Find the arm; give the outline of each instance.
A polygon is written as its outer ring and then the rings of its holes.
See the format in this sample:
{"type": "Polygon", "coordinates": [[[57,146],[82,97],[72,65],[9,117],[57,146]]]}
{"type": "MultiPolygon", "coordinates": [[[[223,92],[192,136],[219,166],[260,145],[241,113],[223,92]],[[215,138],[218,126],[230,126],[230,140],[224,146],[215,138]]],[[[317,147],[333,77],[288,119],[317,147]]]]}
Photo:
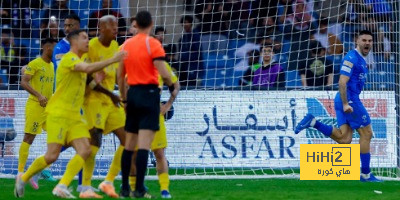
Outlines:
{"type": "Polygon", "coordinates": [[[340,75],[339,84],[339,91],[343,106],[343,108],[344,112],[349,113],[351,113],[353,110],[351,106],[349,104],[347,98],[347,83],[349,80],[351,78],[345,75],[340,75]]]}
{"type": "Polygon", "coordinates": [[[101,70],[109,65],[120,61],[125,57],[126,53],[125,51],[122,51],[115,54],[114,57],[111,58],[103,61],[92,63],[81,62],[75,65],[74,70],[75,71],[84,72],[90,74],[101,70]]]}
{"type": "Polygon", "coordinates": [[[104,94],[108,96],[113,102],[116,106],[119,106],[120,100],[120,98],[116,95],[99,84],[99,82],[95,80],[92,76],[88,76],[87,79],[86,84],[92,89],[96,91],[104,94]]]}
{"type": "Polygon", "coordinates": [[[171,93],[169,100],[165,104],[161,106],[161,111],[160,111],[163,116],[167,111],[169,111],[171,109],[172,105],[176,98],[180,90],[180,86],[179,81],[175,81],[177,82],[173,83],[174,87],[174,89],[171,93]]]}
{"type": "MultiPolygon", "coordinates": [[[[167,86],[173,86],[173,85],[170,73],[168,71],[165,65],[165,61],[163,60],[154,60],[153,63],[154,65],[157,69],[164,82],[167,86]]],[[[172,95],[172,91],[170,91],[171,93],[172,95]]]]}
{"type": "Polygon", "coordinates": [[[122,62],[119,63],[119,68],[117,70],[117,81],[120,94],[122,101],[126,101],[126,97],[125,80],[126,71],[125,70],[124,63],[122,62]]]}
{"type": "MultiPolygon", "coordinates": [[[[21,84],[22,88],[23,88],[28,92],[33,95],[37,97],[39,102],[42,107],[45,107],[47,103],[47,98],[45,97],[34,89],[32,87],[29,83],[32,77],[32,75],[27,74],[23,73],[23,75],[21,79],[21,84]]],[[[24,72],[26,67],[25,65],[22,70],[24,72]]]]}
{"type": "Polygon", "coordinates": [[[328,75],[328,79],[326,87],[327,86],[332,86],[333,85],[333,81],[334,77],[333,73],[331,73],[328,75]]]}
{"type": "Polygon", "coordinates": [[[300,74],[301,78],[302,85],[303,87],[307,87],[306,75],[304,74],[300,74]]]}

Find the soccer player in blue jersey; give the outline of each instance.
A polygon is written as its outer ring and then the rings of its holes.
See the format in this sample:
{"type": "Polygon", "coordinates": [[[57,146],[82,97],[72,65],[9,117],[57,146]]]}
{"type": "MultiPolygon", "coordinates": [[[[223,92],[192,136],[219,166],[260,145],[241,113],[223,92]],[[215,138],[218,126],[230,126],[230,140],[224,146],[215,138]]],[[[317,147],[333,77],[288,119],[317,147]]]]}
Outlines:
{"type": "Polygon", "coordinates": [[[341,66],[339,84],[339,91],[336,96],[334,101],[334,105],[337,117],[337,121],[339,129],[322,123],[316,119],[312,114],[307,114],[302,121],[301,120],[295,129],[295,133],[297,134],[304,129],[312,127],[318,130],[327,136],[331,138],[340,144],[349,144],[352,140],[353,130],[357,130],[360,136],[359,142],[360,144],[361,171],[360,181],[365,182],[381,182],[370,172],[370,144],[373,133],[372,130],[370,117],[366,109],[362,103],[359,97],[365,83],[368,71],[367,64],[365,59],[372,47],[373,39],[372,32],[364,30],[359,33],[356,42],[356,49],[349,51],[345,57],[341,66]]]}
{"type": "MultiPolygon", "coordinates": [[[[64,38],[58,42],[55,47],[53,52],[52,61],[54,65],[54,71],[56,72],[57,67],[63,55],[67,53],[70,49],[70,44],[66,38],[64,38]]],[[[73,14],[66,16],[64,23],[64,31],[65,35],[68,35],[69,33],[80,29],[80,19],[77,15],[73,14]]]]}

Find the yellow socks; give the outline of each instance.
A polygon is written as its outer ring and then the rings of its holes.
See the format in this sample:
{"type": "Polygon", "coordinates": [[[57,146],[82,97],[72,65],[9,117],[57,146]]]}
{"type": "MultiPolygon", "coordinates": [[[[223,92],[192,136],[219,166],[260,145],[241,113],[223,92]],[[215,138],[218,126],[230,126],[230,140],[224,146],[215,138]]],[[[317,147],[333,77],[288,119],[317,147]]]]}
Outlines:
{"type": "Polygon", "coordinates": [[[132,192],[133,191],[135,190],[136,182],[136,176],[129,176],[129,184],[131,188],[132,192]]]}
{"type": "Polygon", "coordinates": [[[39,172],[46,168],[48,165],[45,160],[44,157],[45,156],[41,156],[34,160],[34,161],[28,169],[22,176],[22,181],[24,182],[28,182],[31,177],[32,177],[39,172]]]}
{"type": "Polygon", "coordinates": [[[170,182],[168,173],[162,173],[158,175],[160,187],[160,191],[167,190],[167,191],[169,190],[169,186],[170,182]]]}
{"type": "Polygon", "coordinates": [[[91,178],[92,178],[95,166],[95,157],[99,149],[99,147],[91,145],[91,154],[86,160],[83,166],[82,179],[82,185],[85,186],[91,186],[91,178]]]}
{"type": "Polygon", "coordinates": [[[69,162],[67,166],[64,174],[62,178],[59,183],[60,184],[62,184],[68,187],[68,186],[71,182],[76,174],[81,170],[85,162],[85,161],[80,155],[76,154],[69,162]]]}
{"type": "Polygon", "coordinates": [[[19,150],[18,167],[18,172],[24,172],[24,169],[28,158],[29,152],[30,144],[26,143],[27,142],[22,142],[19,150]]]}
{"type": "Polygon", "coordinates": [[[120,145],[116,151],[114,155],[114,157],[111,164],[109,168],[109,170],[105,179],[105,181],[113,182],[115,178],[119,173],[121,170],[121,161],[122,153],[124,149],[124,146],[120,145]]]}

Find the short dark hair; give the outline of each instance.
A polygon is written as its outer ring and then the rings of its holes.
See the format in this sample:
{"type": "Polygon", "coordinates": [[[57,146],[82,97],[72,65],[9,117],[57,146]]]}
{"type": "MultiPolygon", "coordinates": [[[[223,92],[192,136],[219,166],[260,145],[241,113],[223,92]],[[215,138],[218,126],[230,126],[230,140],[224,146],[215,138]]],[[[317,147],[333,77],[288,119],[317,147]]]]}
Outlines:
{"type": "Polygon", "coordinates": [[[369,35],[373,37],[373,33],[371,31],[367,30],[361,30],[358,35],[358,36],[365,35],[369,35]]]}
{"type": "Polygon", "coordinates": [[[175,54],[177,52],[177,48],[176,45],[172,44],[167,44],[169,45],[164,46],[165,53],[168,54],[175,54]]]}
{"type": "Polygon", "coordinates": [[[262,44],[261,50],[264,48],[269,48],[274,49],[274,44],[272,43],[267,42],[267,43],[262,44]]]}
{"type": "Polygon", "coordinates": [[[42,46],[48,43],[57,43],[58,41],[56,39],[52,38],[44,38],[46,39],[42,39],[41,44],[42,46]]]}
{"type": "Polygon", "coordinates": [[[155,30],[154,34],[158,34],[156,33],[161,32],[165,33],[165,28],[160,26],[161,27],[156,27],[155,30]]]}
{"type": "Polygon", "coordinates": [[[186,21],[190,22],[188,23],[193,23],[194,19],[192,16],[188,15],[184,15],[184,17],[183,15],[180,21],[181,25],[182,24],[186,21]]]}
{"type": "Polygon", "coordinates": [[[324,17],[325,18],[321,18],[319,21],[319,25],[322,26],[320,25],[324,25],[328,26],[329,24],[329,19],[324,17]]]}
{"type": "Polygon", "coordinates": [[[136,15],[136,23],[139,29],[140,28],[147,28],[151,26],[152,22],[152,17],[150,13],[151,12],[145,11],[139,11],[136,15]]]}
{"type": "Polygon", "coordinates": [[[81,21],[78,15],[74,14],[70,14],[66,16],[65,19],[70,19],[78,21],[80,24],[81,21]]]}
{"type": "Polygon", "coordinates": [[[7,28],[3,28],[2,30],[1,28],[1,33],[3,34],[7,34],[11,35],[12,33],[11,29],[7,28]]]}
{"type": "Polygon", "coordinates": [[[85,32],[85,30],[81,29],[73,31],[67,35],[67,39],[70,43],[72,39],[78,36],[80,36],[78,35],[82,32],[85,32]]]}
{"type": "Polygon", "coordinates": [[[311,41],[310,42],[309,48],[311,53],[314,54],[318,54],[322,52],[324,49],[325,51],[325,49],[319,41],[313,40],[311,41]]]}

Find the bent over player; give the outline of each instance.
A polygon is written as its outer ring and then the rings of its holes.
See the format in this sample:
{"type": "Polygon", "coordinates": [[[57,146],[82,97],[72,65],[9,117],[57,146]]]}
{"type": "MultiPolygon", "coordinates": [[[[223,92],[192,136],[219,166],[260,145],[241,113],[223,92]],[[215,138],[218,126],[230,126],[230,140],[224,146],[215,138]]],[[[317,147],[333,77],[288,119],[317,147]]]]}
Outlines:
{"type": "Polygon", "coordinates": [[[57,160],[59,156],[62,146],[71,146],[75,149],[76,153],[67,164],[65,172],[60,181],[53,190],[53,195],[63,198],[75,198],[68,189],[68,186],[71,182],[73,178],[81,169],[85,161],[91,153],[89,140],[90,136],[86,125],[83,121],[80,111],[83,105],[87,74],[101,70],[110,64],[118,62],[125,56],[126,52],[120,52],[116,54],[110,59],[103,61],[89,64],[83,61],[82,56],[88,52],[88,44],[89,40],[86,32],[82,30],[78,30],[70,33],[67,38],[71,45],[70,51],[64,55],[57,70],[56,86],[56,91],[47,106],[45,111],[48,115],[46,120],[47,130],[47,150],[44,156],[37,157],[35,160],[24,174],[17,177],[14,191],[15,197],[23,197],[24,193],[24,185],[31,177],[57,160]]]}
{"type": "Polygon", "coordinates": [[[312,127],[318,130],[328,137],[330,137],[340,144],[349,144],[352,140],[353,131],[356,129],[360,136],[360,146],[361,172],[360,181],[365,182],[380,182],[370,171],[370,144],[373,133],[372,130],[370,117],[366,109],[362,103],[359,97],[365,83],[368,71],[366,60],[365,58],[371,50],[373,41],[373,36],[371,32],[363,29],[359,34],[356,41],[357,46],[355,50],[351,50],[345,57],[341,66],[339,84],[339,91],[336,95],[334,103],[339,129],[322,123],[316,119],[312,114],[307,114],[301,122],[296,126],[295,133],[297,134],[304,129],[312,127]]]}

